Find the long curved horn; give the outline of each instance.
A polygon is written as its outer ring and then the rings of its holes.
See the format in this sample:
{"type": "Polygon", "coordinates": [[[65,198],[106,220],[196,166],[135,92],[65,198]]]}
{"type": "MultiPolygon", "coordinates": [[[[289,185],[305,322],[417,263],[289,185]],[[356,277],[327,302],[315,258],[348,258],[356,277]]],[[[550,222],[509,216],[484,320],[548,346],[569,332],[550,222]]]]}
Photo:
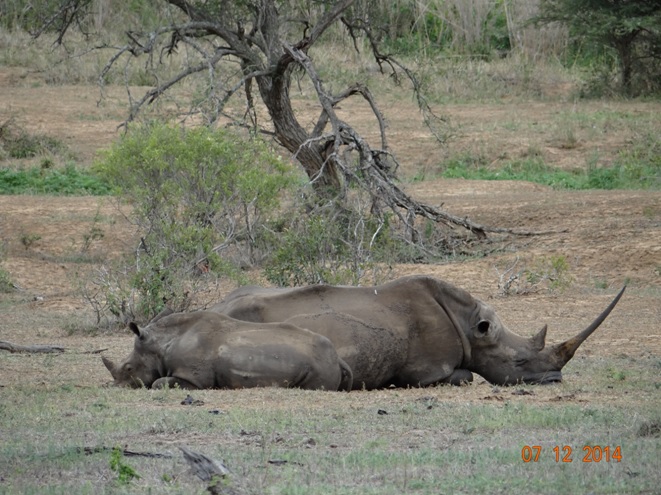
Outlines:
{"type": "Polygon", "coordinates": [[[556,359],[561,368],[573,357],[575,352],[578,348],[601,324],[605,320],[616,305],[625,291],[626,287],[625,285],[618,294],[605,310],[584,330],[574,337],[560,344],[555,345],[553,348],[553,354],[555,354],[556,359]]]}

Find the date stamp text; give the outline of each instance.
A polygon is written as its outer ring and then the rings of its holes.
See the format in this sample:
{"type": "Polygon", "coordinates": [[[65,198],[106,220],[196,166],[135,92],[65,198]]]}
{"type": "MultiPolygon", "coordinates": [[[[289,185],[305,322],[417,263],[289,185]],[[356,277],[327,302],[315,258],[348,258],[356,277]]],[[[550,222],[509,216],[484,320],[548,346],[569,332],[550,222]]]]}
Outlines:
{"type": "MultiPolygon", "coordinates": [[[[585,463],[612,462],[622,462],[621,446],[615,446],[584,445],[579,452],[577,457],[572,447],[568,445],[556,446],[551,449],[551,458],[557,463],[561,462],[570,463],[574,461],[575,457],[585,463]]],[[[521,456],[524,463],[538,462],[545,457],[542,446],[536,445],[524,445],[521,451],[521,456]]]]}

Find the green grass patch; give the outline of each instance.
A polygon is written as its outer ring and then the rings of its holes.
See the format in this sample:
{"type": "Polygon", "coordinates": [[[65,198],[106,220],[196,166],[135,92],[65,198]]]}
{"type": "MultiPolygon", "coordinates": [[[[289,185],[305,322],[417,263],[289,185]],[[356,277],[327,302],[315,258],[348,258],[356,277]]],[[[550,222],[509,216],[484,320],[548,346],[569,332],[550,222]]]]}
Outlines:
{"type": "Polygon", "coordinates": [[[649,149],[633,149],[620,153],[614,164],[609,167],[601,167],[590,165],[585,169],[567,170],[549,166],[539,157],[510,161],[497,168],[488,166],[469,156],[460,156],[443,163],[441,176],[445,178],[458,178],[480,180],[508,180],[527,181],[542,184],[558,189],[584,190],[591,189],[661,189],[661,155],[649,149]]]}
{"type": "Polygon", "coordinates": [[[6,168],[0,169],[0,194],[39,194],[62,195],[108,195],[113,192],[109,184],[92,173],[70,164],[61,169],[54,168],[34,167],[23,169],[16,169],[6,168]]]}

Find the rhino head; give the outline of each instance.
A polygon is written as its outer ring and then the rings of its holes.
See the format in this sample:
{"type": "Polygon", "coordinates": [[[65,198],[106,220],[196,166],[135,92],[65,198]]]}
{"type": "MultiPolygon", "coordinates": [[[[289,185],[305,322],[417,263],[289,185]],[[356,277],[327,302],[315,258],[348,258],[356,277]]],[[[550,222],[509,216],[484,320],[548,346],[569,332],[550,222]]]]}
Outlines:
{"type": "Polygon", "coordinates": [[[161,375],[159,371],[159,361],[154,344],[151,339],[148,331],[140,329],[136,323],[132,322],[128,325],[136,336],[133,352],[121,364],[117,365],[103,355],[102,360],[105,366],[111,374],[114,380],[114,385],[118,386],[138,388],[144,387],[149,388],[161,375]]]}
{"type": "Polygon", "coordinates": [[[605,310],[586,328],[576,336],[564,342],[547,347],[545,343],[547,326],[543,327],[537,334],[530,338],[522,337],[508,330],[501,322],[493,310],[486,304],[478,302],[478,310],[474,313],[468,335],[471,351],[470,363],[469,369],[479,374],[491,383],[502,385],[511,385],[519,383],[531,383],[544,384],[562,381],[562,369],[573,356],[580,345],[595,331],[611,312],[623,294],[625,286],[605,310]]]}

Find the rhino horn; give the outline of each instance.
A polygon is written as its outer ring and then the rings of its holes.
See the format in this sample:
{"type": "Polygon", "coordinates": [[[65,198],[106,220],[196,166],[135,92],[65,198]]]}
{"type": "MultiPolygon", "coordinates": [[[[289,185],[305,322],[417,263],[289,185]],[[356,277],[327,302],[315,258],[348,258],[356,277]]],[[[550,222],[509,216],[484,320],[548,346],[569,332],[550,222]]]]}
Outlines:
{"type": "Polygon", "coordinates": [[[547,331],[547,325],[543,325],[545,326],[534,336],[530,338],[534,348],[538,351],[543,350],[545,346],[545,342],[547,331]]]}
{"type": "Polygon", "coordinates": [[[605,320],[621,298],[626,288],[625,285],[618,294],[605,310],[584,330],[574,337],[560,344],[557,344],[553,349],[553,353],[560,367],[564,366],[574,355],[575,352],[578,348],[601,324],[605,320]]]}
{"type": "Polygon", "coordinates": [[[114,363],[109,359],[104,356],[102,356],[102,360],[105,366],[114,378],[116,373],[115,374],[116,367],[114,363]]]}

